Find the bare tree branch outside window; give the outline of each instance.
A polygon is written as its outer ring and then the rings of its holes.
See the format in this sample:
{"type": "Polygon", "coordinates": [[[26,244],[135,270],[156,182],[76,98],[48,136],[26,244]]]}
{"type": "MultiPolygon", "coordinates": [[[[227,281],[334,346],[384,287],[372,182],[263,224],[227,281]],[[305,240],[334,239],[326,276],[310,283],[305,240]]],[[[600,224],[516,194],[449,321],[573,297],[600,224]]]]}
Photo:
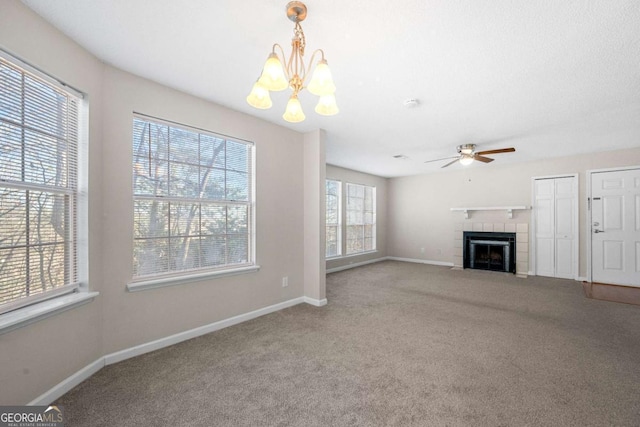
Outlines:
{"type": "Polygon", "coordinates": [[[342,242],[341,233],[342,235],[341,218],[342,213],[341,208],[341,181],[326,179],[326,251],[325,255],[327,258],[342,255],[341,241],[342,242]]]}
{"type": "Polygon", "coordinates": [[[347,193],[346,198],[346,254],[352,254],[376,250],[376,197],[375,187],[355,184],[347,183],[346,188],[347,193]]]}
{"type": "Polygon", "coordinates": [[[75,221],[77,158],[78,99],[0,57],[0,313],[20,307],[59,289],[77,286],[75,258],[75,221]]]}
{"type": "Polygon", "coordinates": [[[136,116],[133,121],[134,252],[133,256],[134,278],[206,269],[217,269],[251,264],[251,199],[252,149],[250,144],[194,129],[136,116]]]}

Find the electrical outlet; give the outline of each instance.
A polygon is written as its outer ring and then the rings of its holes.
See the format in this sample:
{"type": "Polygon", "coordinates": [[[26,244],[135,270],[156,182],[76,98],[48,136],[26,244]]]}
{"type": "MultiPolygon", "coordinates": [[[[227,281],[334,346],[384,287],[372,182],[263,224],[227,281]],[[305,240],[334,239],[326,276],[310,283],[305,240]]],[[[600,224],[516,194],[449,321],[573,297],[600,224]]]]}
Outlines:
{"type": "Polygon", "coordinates": [[[282,287],[287,287],[288,285],[288,276],[284,276],[282,279],[282,287]]]}
{"type": "Polygon", "coordinates": [[[421,255],[422,254],[426,253],[425,252],[425,248],[424,247],[420,248],[421,255]]]}

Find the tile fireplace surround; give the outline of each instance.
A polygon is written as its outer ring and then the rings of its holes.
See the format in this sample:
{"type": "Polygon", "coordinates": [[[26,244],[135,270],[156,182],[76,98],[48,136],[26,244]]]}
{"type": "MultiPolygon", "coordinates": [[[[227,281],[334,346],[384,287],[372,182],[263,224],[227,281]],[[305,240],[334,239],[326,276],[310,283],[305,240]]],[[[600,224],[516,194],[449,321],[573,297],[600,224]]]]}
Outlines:
{"type": "Polygon", "coordinates": [[[466,222],[456,222],[454,226],[454,254],[453,258],[454,268],[463,268],[463,231],[490,232],[501,232],[516,233],[516,274],[518,277],[527,278],[529,269],[529,227],[528,223],[501,223],[475,222],[470,221],[466,222]]]}

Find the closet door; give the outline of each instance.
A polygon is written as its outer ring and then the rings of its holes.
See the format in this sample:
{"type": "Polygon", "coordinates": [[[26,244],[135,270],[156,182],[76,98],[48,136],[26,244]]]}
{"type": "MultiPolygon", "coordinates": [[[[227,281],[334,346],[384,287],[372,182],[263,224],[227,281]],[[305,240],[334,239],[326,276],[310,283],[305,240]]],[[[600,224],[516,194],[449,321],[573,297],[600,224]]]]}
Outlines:
{"type": "Polygon", "coordinates": [[[539,276],[555,277],[555,232],[554,228],[555,216],[555,205],[554,188],[555,184],[553,179],[537,179],[535,182],[535,197],[534,210],[535,232],[535,263],[536,269],[535,274],[539,276]]]}
{"type": "Polygon", "coordinates": [[[571,176],[569,177],[559,177],[535,179],[534,184],[535,255],[536,275],[572,279],[576,277],[576,264],[577,214],[577,177],[571,176]]]}

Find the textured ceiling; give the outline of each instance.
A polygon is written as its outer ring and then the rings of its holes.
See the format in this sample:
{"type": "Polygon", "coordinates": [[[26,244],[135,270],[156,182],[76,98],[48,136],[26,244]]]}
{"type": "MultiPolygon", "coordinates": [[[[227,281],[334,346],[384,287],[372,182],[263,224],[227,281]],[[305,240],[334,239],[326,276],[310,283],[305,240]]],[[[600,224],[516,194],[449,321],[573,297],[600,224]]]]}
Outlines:
{"type": "MultiPolygon", "coordinates": [[[[518,152],[498,155],[492,165],[474,164],[469,167],[483,167],[572,154],[640,146],[640,5],[637,0],[547,0],[525,1],[501,0],[406,0],[398,3],[387,0],[307,0],[308,16],[302,24],[307,38],[307,56],[318,47],[324,49],[338,89],[336,95],[341,110],[339,115],[325,118],[314,113],[315,97],[305,92],[300,98],[308,120],[292,125],[281,119],[288,95],[284,92],[272,94],[274,106],[269,110],[255,110],[244,101],[274,42],[282,44],[288,54],[293,25],[283,11],[288,0],[90,0],[23,0],[25,4],[105,62],[120,68],[217,103],[302,132],[320,128],[327,130],[327,163],[389,177],[437,171],[442,163],[422,163],[426,160],[454,155],[456,144],[477,143],[480,150],[514,146],[518,152]],[[417,97],[421,104],[412,110],[403,107],[404,100],[417,97]],[[405,161],[392,158],[398,153],[409,157],[405,161]]],[[[456,163],[448,169],[464,167],[456,163]]]]}

